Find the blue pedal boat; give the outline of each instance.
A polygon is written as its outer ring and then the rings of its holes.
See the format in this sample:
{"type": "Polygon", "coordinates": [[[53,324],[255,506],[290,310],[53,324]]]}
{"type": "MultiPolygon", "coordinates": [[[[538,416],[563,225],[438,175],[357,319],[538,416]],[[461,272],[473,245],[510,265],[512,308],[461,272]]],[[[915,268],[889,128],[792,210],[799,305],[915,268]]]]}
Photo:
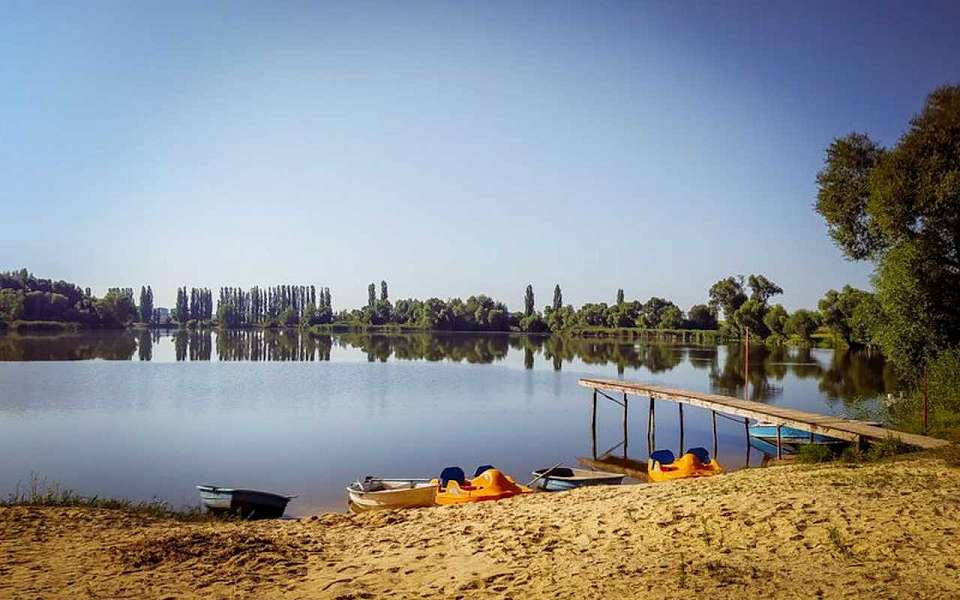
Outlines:
{"type": "Polygon", "coordinates": [[[236,515],[245,519],[269,519],[282,517],[288,502],[297,496],[288,496],[262,491],[245,489],[225,488],[209,485],[197,485],[203,506],[212,513],[220,515],[236,515]]]}
{"type": "Polygon", "coordinates": [[[563,491],[581,487],[600,485],[619,485],[626,475],[599,471],[595,471],[565,467],[557,467],[552,469],[541,469],[533,471],[533,475],[539,478],[534,484],[535,487],[544,491],[563,491]]]}

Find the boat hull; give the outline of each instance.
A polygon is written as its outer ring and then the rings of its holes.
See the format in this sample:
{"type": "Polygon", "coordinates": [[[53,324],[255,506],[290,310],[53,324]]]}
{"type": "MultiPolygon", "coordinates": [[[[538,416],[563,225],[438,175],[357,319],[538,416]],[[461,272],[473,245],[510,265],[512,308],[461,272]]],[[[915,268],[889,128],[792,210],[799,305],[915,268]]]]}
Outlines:
{"type": "MultiPolygon", "coordinates": [[[[815,434],[811,437],[810,433],[802,430],[786,426],[782,426],[780,432],[780,437],[781,443],[792,444],[802,444],[813,443],[817,444],[832,443],[841,443],[843,440],[819,434],[815,434]]],[[[756,424],[749,427],[750,436],[756,438],[775,443],[777,439],[777,427],[774,425],[762,424],[756,424]]]]}
{"type": "MultiPolygon", "coordinates": [[[[581,487],[601,485],[620,485],[626,475],[562,467],[554,470],[534,483],[535,488],[545,491],[565,491],[581,487]]],[[[534,476],[539,477],[549,469],[542,469],[531,472],[534,476]]]]}
{"type": "Polygon", "coordinates": [[[389,510],[425,507],[434,505],[437,486],[430,483],[421,483],[411,482],[407,484],[399,483],[399,480],[385,482],[381,489],[362,489],[369,481],[362,484],[355,483],[346,488],[350,509],[355,512],[364,512],[378,510],[389,510]]]}
{"type": "Polygon", "coordinates": [[[671,463],[665,465],[651,459],[647,474],[650,481],[655,482],[660,482],[673,480],[714,476],[723,473],[722,468],[716,460],[712,459],[707,463],[702,463],[692,454],[686,453],[671,463]]]}
{"type": "Polygon", "coordinates": [[[228,514],[235,515],[245,519],[268,519],[282,517],[286,507],[291,497],[257,490],[226,488],[205,485],[196,487],[200,491],[201,503],[211,513],[224,515],[228,514]]]}
{"type": "Polygon", "coordinates": [[[498,469],[490,468],[461,486],[455,481],[449,481],[445,489],[438,489],[435,502],[440,505],[447,505],[500,500],[523,494],[532,493],[530,488],[516,484],[512,478],[501,473],[498,469]]]}

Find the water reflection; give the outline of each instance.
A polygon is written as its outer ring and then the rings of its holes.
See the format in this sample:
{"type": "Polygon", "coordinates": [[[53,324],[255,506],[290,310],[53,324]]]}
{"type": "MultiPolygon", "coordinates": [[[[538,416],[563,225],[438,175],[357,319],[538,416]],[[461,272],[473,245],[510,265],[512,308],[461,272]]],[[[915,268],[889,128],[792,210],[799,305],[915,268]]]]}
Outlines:
{"type": "Polygon", "coordinates": [[[137,339],[131,331],[105,333],[88,333],[72,335],[38,335],[22,336],[0,335],[0,361],[65,361],[99,359],[110,360],[131,360],[137,349],[137,339]]]}
{"type": "Polygon", "coordinates": [[[643,369],[652,374],[665,373],[683,365],[706,374],[710,392],[743,398],[747,379],[746,398],[763,403],[781,395],[785,377],[816,381],[819,393],[831,402],[873,398],[899,389],[895,373],[879,354],[816,349],[752,347],[748,361],[741,345],[712,347],[645,344],[630,340],[582,339],[509,335],[429,334],[399,334],[393,335],[354,333],[315,336],[294,330],[178,330],[173,332],[144,330],[50,336],[0,336],[0,361],[104,360],[165,360],[157,356],[158,347],[169,361],[330,361],[335,350],[358,352],[370,362],[405,361],[444,361],[473,364],[489,364],[505,360],[513,352],[519,353],[523,368],[547,367],[560,372],[566,365],[615,366],[618,373],[643,369]]]}

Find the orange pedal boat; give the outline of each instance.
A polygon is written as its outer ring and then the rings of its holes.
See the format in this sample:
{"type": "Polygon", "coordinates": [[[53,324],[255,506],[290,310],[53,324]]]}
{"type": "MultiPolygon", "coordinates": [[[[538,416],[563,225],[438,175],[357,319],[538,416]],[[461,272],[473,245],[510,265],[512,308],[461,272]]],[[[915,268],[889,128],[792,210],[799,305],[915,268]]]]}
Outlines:
{"type": "Polygon", "coordinates": [[[477,469],[474,477],[466,482],[463,470],[458,467],[449,467],[443,470],[439,480],[435,480],[439,486],[436,494],[435,501],[437,505],[447,505],[486,501],[493,501],[534,492],[530,488],[518,484],[511,478],[492,466],[486,465],[477,469]]]}

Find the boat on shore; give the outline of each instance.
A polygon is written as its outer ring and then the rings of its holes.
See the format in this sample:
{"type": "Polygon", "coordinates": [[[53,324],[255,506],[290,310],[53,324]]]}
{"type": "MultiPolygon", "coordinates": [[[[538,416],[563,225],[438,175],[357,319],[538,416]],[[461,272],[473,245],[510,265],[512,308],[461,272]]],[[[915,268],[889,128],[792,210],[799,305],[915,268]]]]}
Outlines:
{"type": "Polygon", "coordinates": [[[200,495],[202,505],[211,513],[219,515],[235,515],[245,519],[269,519],[282,517],[288,502],[295,497],[257,490],[230,488],[226,488],[210,485],[197,485],[200,495]]]}
{"type": "Polygon", "coordinates": [[[363,512],[377,510],[388,510],[432,506],[435,502],[437,484],[428,479],[395,479],[367,477],[362,481],[357,481],[346,487],[350,509],[354,512],[363,512]]]}
{"type": "Polygon", "coordinates": [[[543,469],[535,470],[531,473],[537,478],[532,486],[545,491],[563,491],[581,487],[600,485],[620,485],[626,475],[613,473],[561,466],[551,469],[543,469]]]}
{"type": "Polygon", "coordinates": [[[443,505],[459,504],[475,502],[500,500],[518,495],[532,493],[530,488],[518,484],[510,477],[490,465],[485,465],[478,468],[473,479],[466,480],[463,470],[459,467],[448,467],[443,470],[437,482],[436,504],[443,505]]]}
{"type": "Polygon", "coordinates": [[[677,459],[670,450],[660,450],[652,453],[649,458],[648,477],[653,482],[667,481],[677,479],[691,478],[711,476],[723,473],[723,469],[715,459],[711,457],[706,449],[699,447],[690,449],[677,459]]]}

